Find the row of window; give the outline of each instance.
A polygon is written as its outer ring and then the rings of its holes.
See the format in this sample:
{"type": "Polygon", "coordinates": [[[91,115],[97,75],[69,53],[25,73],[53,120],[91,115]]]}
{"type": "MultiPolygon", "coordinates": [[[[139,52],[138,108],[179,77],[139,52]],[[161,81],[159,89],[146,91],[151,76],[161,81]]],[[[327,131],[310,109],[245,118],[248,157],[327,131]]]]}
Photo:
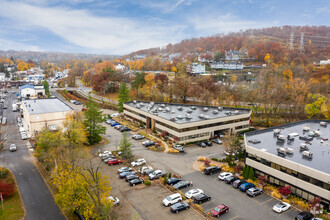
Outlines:
{"type": "Polygon", "coordinates": [[[186,136],[185,137],[181,137],[180,136],[179,141],[183,141],[197,138],[204,137],[208,137],[210,136],[210,132],[206,132],[204,133],[198,134],[186,136]]]}
{"type": "MultiPolygon", "coordinates": [[[[272,185],[281,186],[290,186],[291,193],[296,195],[299,197],[304,199],[308,201],[313,199],[317,196],[313,194],[303,190],[303,189],[297,187],[287,183],[272,176],[268,176],[268,182],[272,184],[272,185]]],[[[265,176],[266,174],[259,170],[255,169],[255,172],[256,176],[265,176]]],[[[326,200],[322,198],[322,204],[326,206],[326,208],[329,208],[329,201],[326,200]]]]}
{"type": "Polygon", "coordinates": [[[247,156],[249,158],[253,160],[268,166],[272,168],[280,171],[305,181],[317,186],[325,189],[330,191],[330,184],[323,182],[312,177],[308,176],[296,171],[280,165],[273,162],[268,161],[262,158],[254,156],[254,155],[248,153],[247,156]]]}

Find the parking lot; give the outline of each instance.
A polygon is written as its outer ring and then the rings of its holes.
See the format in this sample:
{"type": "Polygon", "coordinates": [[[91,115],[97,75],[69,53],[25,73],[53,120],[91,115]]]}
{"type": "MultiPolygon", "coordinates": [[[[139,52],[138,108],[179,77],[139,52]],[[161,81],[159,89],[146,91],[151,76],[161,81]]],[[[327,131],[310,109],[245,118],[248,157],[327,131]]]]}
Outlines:
{"type": "MultiPolygon", "coordinates": [[[[209,201],[201,205],[205,213],[209,212],[215,207],[221,204],[227,204],[229,207],[229,212],[221,216],[221,219],[270,219],[274,220],[287,219],[293,219],[300,212],[292,208],[285,212],[280,214],[276,213],[272,210],[273,206],[279,201],[265,194],[252,198],[239,190],[219,180],[216,174],[212,176],[207,176],[193,168],[193,162],[200,156],[211,158],[216,157],[218,158],[224,155],[224,150],[223,145],[219,145],[214,143],[211,147],[201,148],[196,145],[185,147],[185,153],[175,154],[169,154],[161,152],[157,152],[148,150],[141,144],[144,140],[132,140],[132,148],[134,155],[140,158],[144,158],[148,164],[158,169],[166,170],[168,172],[176,173],[182,175],[184,180],[192,181],[194,185],[181,191],[185,192],[193,188],[198,188],[203,190],[213,198],[209,201]]],[[[111,141],[108,145],[104,146],[102,150],[117,150],[123,133],[106,124],[107,130],[106,137],[111,141]]],[[[161,194],[156,189],[155,194],[146,190],[147,197],[143,196],[143,191],[136,192],[130,190],[126,193],[127,197],[137,194],[137,200],[144,201],[150,197],[152,202],[150,204],[161,204],[163,197],[157,195],[161,194]]],[[[139,203],[135,210],[144,213],[148,206],[146,203],[139,203]]],[[[169,213],[169,210],[164,209],[161,212],[155,211],[156,215],[160,215],[165,213],[169,213]]],[[[150,213],[146,218],[156,217],[150,213]]]]}

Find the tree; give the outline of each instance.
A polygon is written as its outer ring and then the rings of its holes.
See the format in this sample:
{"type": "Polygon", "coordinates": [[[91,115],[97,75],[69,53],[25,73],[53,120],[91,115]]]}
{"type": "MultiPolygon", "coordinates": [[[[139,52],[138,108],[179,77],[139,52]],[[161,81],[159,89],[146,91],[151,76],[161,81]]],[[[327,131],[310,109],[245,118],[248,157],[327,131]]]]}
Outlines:
{"type": "Polygon", "coordinates": [[[13,183],[8,183],[4,181],[6,180],[1,180],[0,183],[0,192],[1,192],[3,197],[8,197],[14,194],[15,190],[15,184],[13,183]]]}
{"type": "Polygon", "coordinates": [[[81,146],[85,143],[87,142],[87,136],[83,122],[81,112],[75,112],[66,116],[66,120],[64,123],[64,129],[63,134],[67,146],[74,148],[81,146]]]}
{"type": "Polygon", "coordinates": [[[145,78],[146,75],[145,72],[139,72],[135,77],[132,83],[132,88],[135,89],[142,86],[146,83],[145,78]]]}
{"type": "Polygon", "coordinates": [[[49,97],[50,97],[49,85],[47,81],[45,79],[42,83],[42,85],[43,85],[45,90],[45,94],[49,97]]]}
{"type": "Polygon", "coordinates": [[[244,166],[243,170],[242,175],[244,178],[244,179],[248,179],[249,170],[249,166],[244,166]]]}
{"type": "Polygon", "coordinates": [[[249,179],[254,180],[255,179],[254,170],[252,167],[249,167],[248,178],[249,179]]]}
{"type": "Polygon", "coordinates": [[[120,150],[122,153],[121,157],[124,159],[129,160],[127,161],[132,161],[134,157],[132,152],[131,145],[132,145],[129,140],[127,135],[126,132],[123,135],[123,136],[120,142],[120,150]]]}
{"type": "Polygon", "coordinates": [[[87,138],[90,145],[92,145],[96,143],[98,143],[102,140],[101,134],[105,134],[105,132],[106,128],[100,124],[103,122],[102,113],[99,106],[95,103],[92,100],[90,96],[88,102],[86,105],[86,111],[84,111],[85,120],[84,121],[85,128],[88,132],[87,138]]]}
{"type": "Polygon", "coordinates": [[[330,107],[329,107],[330,105],[325,96],[318,94],[308,94],[308,98],[312,103],[307,104],[305,107],[305,113],[306,113],[308,118],[321,118],[324,116],[328,117],[329,115],[330,107]]]}
{"type": "Polygon", "coordinates": [[[129,89],[127,87],[126,83],[122,82],[119,88],[118,101],[118,111],[119,113],[123,112],[123,103],[127,102],[128,100],[129,102],[129,89]]]}
{"type": "Polygon", "coordinates": [[[284,186],[286,187],[279,187],[278,190],[280,194],[284,196],[289,196],[287,195],[291,194],[291,189],[290,188],[292,187],[288,186],[284,186]]]}

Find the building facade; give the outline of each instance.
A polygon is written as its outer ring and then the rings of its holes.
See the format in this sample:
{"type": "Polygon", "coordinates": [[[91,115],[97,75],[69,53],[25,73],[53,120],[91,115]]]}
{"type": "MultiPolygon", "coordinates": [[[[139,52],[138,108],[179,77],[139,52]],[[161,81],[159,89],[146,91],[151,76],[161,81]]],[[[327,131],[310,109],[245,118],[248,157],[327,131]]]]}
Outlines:
{"type": "Polygon", "coordinates": [[[201,74],[205,74],[205,65],[204,65],[197,63],[191,63],[193,64],[188,64],[186,70],[187,73],[194,74],[194,75],[201,74]]]}
{"type": "Polygon", "coordinates": [[[220,134],[228,133],[230,134],[241,130],[245,130],[249,128],[250,119],[251,113],[251,109],[243,109],[207,106],[191,105],[184,105],[165,103],[154,103],[131,101],[124,104],[124,115],[138,121],[139,121],[145,124],[147,129],[156,130],[160,132],[164,131],[168,132],[169,136],[181,143],[185,143],[198,141],[208,139],[220,134]]]}
{"type": "Polygon", "coordinates": [[[322,203],[326,209],[329,209],[330,199],[330,147],[329,143],[330,135],[329,125],[330,121],[307,120],[298,122],[259,131],[250,132],[245,134],[244,141],[246,153],[246,165],[253,167],[255,171],[256,175],[266,176],[269,182],[274,185],[281,186],[290,186],[292,193],[306,200],[314,199],[316,197],[321,197],[322,203]]]}
{"type": "Polygon", "coordinates": [[[20,94],[22,98],[28,99],[33,98],[37,98],[39,96],[45,96],[45,90],[43,85],[31,85],[27,84],[20,87],[20,94]]]}
{"type": "Polygon", "coordinates": [[[45,128],[48,128],[52,130],[62,127],[67,115],[73,113],[73,109],[68,105],[58,99],[35,99],[33,100],[28,100],[22,101],[21,108],[23,111],[23,116],[24,126],[31,136],[35,136],[40,131],[45,128]]]}
{"type": "Polygon", "coordinates": [[[216,63],[212,63],[211,66],[212,69],[219,69],[236,70],[242,70],[243,68],[243,63],[239,62],[214,62],[216,63]]]}

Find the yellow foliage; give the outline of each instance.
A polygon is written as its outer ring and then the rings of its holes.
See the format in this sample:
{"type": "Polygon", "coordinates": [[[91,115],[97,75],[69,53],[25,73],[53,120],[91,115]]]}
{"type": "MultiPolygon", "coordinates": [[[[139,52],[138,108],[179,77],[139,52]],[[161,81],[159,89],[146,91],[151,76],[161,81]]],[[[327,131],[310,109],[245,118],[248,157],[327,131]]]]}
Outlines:
{"type": "Polygon", "coordinates": [[[179,153],[179,151],[173,148],[170,148],[168,151],[168,153],[179,153]]]}
{"type": "Polygon", "coordinates": [[[177,72],[178,71],[176,67],[174,66],[172,66],[171,69],[172,72],[177,72]]]}
{"type": "Polygon", "coordinates": [[[211,163],[208,165],[213,166],[218,166],[215,164],[211,163]]]}
{"type": "Polygon", "coordinates": [[[194,207],[198,210],[202,212],[203,212],[203,207],[197,204],[193,204],[194,207]]]}
{"type": "Polygon", "coordinates": [[[272,196],[278,199],[281,199],[281,194],[277,191],[279,190],[273,190],[271,194],[272,196]]]}
{"type": "Polygon", "coordinates": [[[204,164],[200,166],[200,170],[203,171],[205,170],[206,166],[204,164]]]}
{"type": "Polygon", "coordinates": [[[264,58],[264,61],[267,62],[269,61],[271,57],[269,53],[268,52],[264,58]]]}
{"type": "Polygon", "coordinates": [[[201,161],[205,161],[206,159],[206,157],[198,157],[198,159],[196,160],[201,161]]]}
{"type": "Polygon", "coordinates": [[[291,70],[289,69],[287,69],[283,71],[283,76],[285,80],[290,80],[288,81],[292,80],[293,76],[293,74],[291,70]]]}
{"type": "Polygon", "coordinates": [[[253,181],[255,180],[248,179],[247,182],[254,184],[257,188],[259,185],[257,180],[253,181]]]}
{"type": "Polygon", "coordinates": [[[291,204],[290,200],[286,199],[284,199],[281,201],[291,204]]]}

